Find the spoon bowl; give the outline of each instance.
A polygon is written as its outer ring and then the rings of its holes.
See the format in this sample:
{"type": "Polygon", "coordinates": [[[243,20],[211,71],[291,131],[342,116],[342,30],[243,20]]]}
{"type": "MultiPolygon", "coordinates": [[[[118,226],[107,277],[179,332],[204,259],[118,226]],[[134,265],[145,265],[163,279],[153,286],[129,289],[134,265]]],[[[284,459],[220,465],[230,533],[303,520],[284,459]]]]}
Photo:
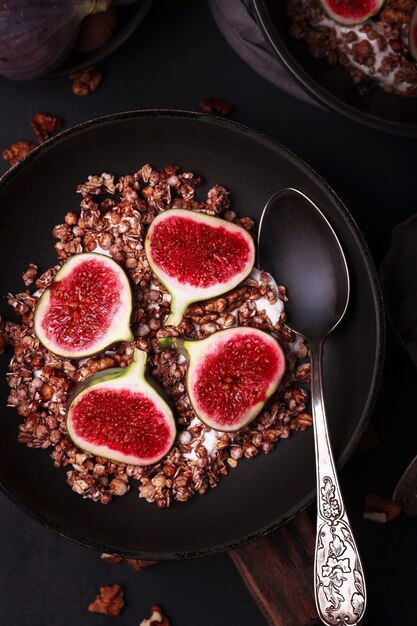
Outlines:
{"type": "Polygon", "coordinates": [[[285,306],[288,326],[306,339],[309,345],[311,368],[311,401],[313,418],[316,464],[317,498],[317,524],[314,563],[314,587],[317,610],[322,621],[329,626],[336,624],[355,625],[361,621],[366,607],[366,591],[362,565],[345,508],[338,480],[326,419],[322,375],[322,355],[325,339],[344,317],[349,302],[350,284],[346,259],[336,235],[326,218],[313,202],[298,190],[286,188],[273,195],[263,209],[258,234],[258,266],[269,272],[280,283],[286,286],[289,299],[285,306]]]}
{"type": "Polygon", "coordinates": [[[310,340],[324,339],[338,324],[346,312],[349,300],[350,286],[347,264],[340,244],[332,227],[321,211],[303,194],[298,190],[286,188],[273,195],[266,205],[261,217],[258,235],[258,259],[260,267],[273,275],[275,279],[284,284],[291,296],[285,307],[289,323],[292,329],[310,340]]]}

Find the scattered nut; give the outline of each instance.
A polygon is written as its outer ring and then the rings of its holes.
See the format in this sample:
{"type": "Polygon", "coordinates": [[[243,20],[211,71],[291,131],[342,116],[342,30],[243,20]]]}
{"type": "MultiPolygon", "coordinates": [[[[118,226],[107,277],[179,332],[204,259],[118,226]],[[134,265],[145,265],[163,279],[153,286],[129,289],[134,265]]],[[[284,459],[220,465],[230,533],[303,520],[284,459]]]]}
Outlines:
{"type": "Polygon", "coordinates": [[[393,500],[383,499],[379,495],[372,493],[366,495],[365,507],[363,517],[368,520],[381,523],[387,523],[392,521],[402,513],[402,506],[397,502],[393,500]]]}
{"type": "Polygon", "coordinates": [[[155,605],[150,608],[150,617],[141,621],[139,626],[170,626],[170,621],[166,615],[165,616],[160,606],[155,605]]]}
{"type": "Polygon", "coordinates": [[[108,563],[113,564],[117,564],[126,561],[129,566],[135,571],[141,571],[146,568],[158,562],[157,561],[125,558],[121,556],[106,553],[102,553],[100,558],[108,563]]]}
{"type": "Polygon", "coordinates": [[[71,75],[70,77],[73,81],[72,90],[75,95],[82,96],[87,96],[94,92],[98,87],[102,81],[103,75],[103,71],[99,68],[95,67],[88,70],[71,75]]]}
{"type": "Polygon", "coordinates": [[[58,117],[46,113],[40,112],[32,115],[31,123],[31,127],[35,135],[38,139],[39,144],[45,141],[55,132],[61,128],[63,121],[58,117]]]}
{"type": "Polygon", "coordinates": [[[112,555],[107,553],[102,553],[101,555],[101,559],[107,562],[112,564],[116,564],[122,562],[124,559],[124,557],[116,555],[112,555]]]}
{"type": "Polygon", "coordinates": [[[200,103],[200,107],[203,112],[209,114],[213,114],[218,115],[222,117],[227,117],[231,115],[235,110],[235,106],[233,103],[214,98],[204,98],[200,103]]]}
{"type": "Polygon", "coordinates": [[[150,560],[134,559],[127,559],[127,562],[132,569],[136,571],[141,571],[146,568],[157,563],[157,561],[150,560]]]}
{"type": "Polygon", "coordinates": [[[100,592],[94,601],[88,607],[88,611],[93,612],[100,613],[111,616],[118,616],[120,613],[124,605],[123,592],[121,586],[117,584],[100,587],[100,592]]]}
{"type": "Polygon", "coordinates": [[[12,165],[16,164],[19,161],[23,158],[37,146],[31,142],[25,141],[19,141],[6,148],[2,153],[2,158],[7,161],[12,165]]]}

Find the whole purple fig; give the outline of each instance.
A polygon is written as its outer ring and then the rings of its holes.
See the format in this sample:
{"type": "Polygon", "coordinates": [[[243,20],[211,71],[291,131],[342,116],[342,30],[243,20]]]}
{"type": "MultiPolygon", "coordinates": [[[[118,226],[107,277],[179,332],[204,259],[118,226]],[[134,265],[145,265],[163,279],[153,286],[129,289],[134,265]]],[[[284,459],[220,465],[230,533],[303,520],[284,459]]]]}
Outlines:
{"type": "Polygon", "coordinates": [[[0,75],[13,79],[20,80],[41,78],[46,76],[59,66],[70,53],[75,41],[82,20],[91,13],[106,10],[110,4],[111,0],[0,0],[0,75]]]}

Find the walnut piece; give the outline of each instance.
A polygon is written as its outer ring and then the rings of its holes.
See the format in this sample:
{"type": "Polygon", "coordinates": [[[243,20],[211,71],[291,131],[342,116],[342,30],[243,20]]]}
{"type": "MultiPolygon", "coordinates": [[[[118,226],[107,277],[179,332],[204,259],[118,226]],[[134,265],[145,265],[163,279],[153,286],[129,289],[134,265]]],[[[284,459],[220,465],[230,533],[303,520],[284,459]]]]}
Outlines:
{"type": "Polygon", "coordinates": [[[118,616],[120,613],[124,605],[123,592],[121,586],[117,584],[100,587],[100,592],[94,601],[88,607],[88,611],[100,613],[111,616],[118,616]]]}
{"type": "Polygon", "coordinates": [[[34,133],[37,138],[39,143],[43,143],[45,141],[55,132],[61,128],[63,121],[58,117],[42,112],[38,112],[40,113],[33,114],[31,120],[31,127],[34,133]]]}
{"type": "Polygon", "coordinates": [[[382,499],[379,495],[372,493],[366,495],[365,507],[363,517],[368,520],[383,523],[391,522],[401,514],[402,510],[401,504],[393,500],[382,499]]]}
{"type": "Polygon", "coordinates": [[[36,147],[36,145],[30,142],[26,141],[18,141],[11,145],[2,152],[2,158],[10,163],[10,165],[14,165],[24,157],[36,147]]]}
{"type": "Polygon", "coordinates": [[[107,562],[112,564],[116,564],[121,562],[124,561],[124,557],[116,555],[114,555],[106,553],[102,553],[101,555],[101,559],[107,562]]]}
{"type": "Polygon", "coordinates": [[[222,117],[227,117],[231,115],[235,110],[235,106],[233,103],[219,99],[213,98],[205,98],[201,100],[200,105],[201,110],[205,113],[218,115],[222,117]]]}
{"type": "Polygon", "coordinates": [[[157,561],[150,560],[134,559],[127,559],[128,564],[133,570],[137,571],[141,571],[149,566],[153,565],[157,563],[157,561]]]}
{"type": "Polygon", "coordinates": [[[70,77],[73,81],[72,90],[75,95],[82,96],[87,96],[94,92],[102,82],[103,72],[100,68],[95,67],[88,70],[83,71],[72,75],[70,77]]]}
{"type": "Polygon", "coordinates": [[[150,617],[141,621],[139,626],[170,626],[170,621],[159,606],[155,605],[150,608],[150,617]]]}

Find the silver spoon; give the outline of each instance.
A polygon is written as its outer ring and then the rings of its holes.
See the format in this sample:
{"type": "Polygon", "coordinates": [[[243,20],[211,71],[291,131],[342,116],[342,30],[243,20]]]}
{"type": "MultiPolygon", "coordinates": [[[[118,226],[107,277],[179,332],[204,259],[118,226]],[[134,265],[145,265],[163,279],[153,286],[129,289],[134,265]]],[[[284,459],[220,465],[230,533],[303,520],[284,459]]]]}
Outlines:
{"type": "Polygon", "coordinates": [[[309,344],[311,364],[311,393],[316,459],[317,501],[317,527],[314,565],[315,597],[318,612],[322,621],[330,626],[359,624],[366,608],[366,587],[360,558],[346,512],[339,485],[326,420],[322,380],[322,352],[325,339],[336,327],[342,319],[348,306],[350,286],[347,264],[336,234],[320,210],[302,193],[294,189],[286,188],[273,195],[266,204],[261,217],[258,234],[258,246],[259,266],[287,287],[289,301],[286,305],[288,324],[293,331],[303,336],[309,344]]]}

